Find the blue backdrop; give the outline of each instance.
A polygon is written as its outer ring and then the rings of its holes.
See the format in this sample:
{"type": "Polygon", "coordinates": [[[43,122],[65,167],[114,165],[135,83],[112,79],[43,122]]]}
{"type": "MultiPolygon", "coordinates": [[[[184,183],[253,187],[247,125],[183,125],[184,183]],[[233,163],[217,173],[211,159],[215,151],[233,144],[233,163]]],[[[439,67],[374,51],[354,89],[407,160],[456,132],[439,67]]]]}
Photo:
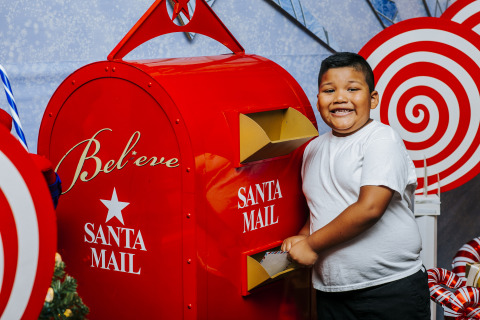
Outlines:
{"type": "MultiPolygon", "coordinates": [[[[44,110],[54,91],[65,77],[80,67],[89,63],[103,60],[150,6],[154,0],[119,1],[97,0],[74,1],[70,0],[0,1],[0,64],[4,66],[9,76],[30,151],[35,152],[39,127],[44,110]]],[[[249,54],[254,53],[268,58],[278,63],[293,75],[305,91],[311,102],[315,107],[317,73],[320,61],[331,52],[321,41],[277,5],[282,3],[288,13],[290,3],[300,3],[311,28],[322,26],[328,33],[328,38],[334,42],[336,51],[358,51],[368,40],[384,29],[366,0],[287,0],[216,0],[211,2],[216,13],[249,54]]],[[[154,39],[136,49],[125,59],[161,58],[220,54],[229,52],[227,48],[216,42],[201,35],[197,36],[191,41],[183,34],[171,34],[154,39]]],[[[398,20],[427,15],[422,0],[397,0],[398,20]]],[[[0,96],[0,107],[8,109],[6,99],[0,96]]],[[[321,133],[327,129],[318,117],[321,133]]],[[[375,2],[389,2],[383,0],[375,2]]]]}

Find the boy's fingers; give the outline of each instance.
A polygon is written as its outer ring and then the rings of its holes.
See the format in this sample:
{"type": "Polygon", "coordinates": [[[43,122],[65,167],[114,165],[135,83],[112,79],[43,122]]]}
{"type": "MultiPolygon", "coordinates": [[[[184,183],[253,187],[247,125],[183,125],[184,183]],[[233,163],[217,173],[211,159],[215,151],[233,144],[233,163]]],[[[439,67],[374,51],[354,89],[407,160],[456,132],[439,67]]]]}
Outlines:
{"type": "Polygon", "coordinates": [[[285,252],[289,252],[292,246],[292,237],[285,239],[283,243],[282,242],[281,250],[285,252]]]}

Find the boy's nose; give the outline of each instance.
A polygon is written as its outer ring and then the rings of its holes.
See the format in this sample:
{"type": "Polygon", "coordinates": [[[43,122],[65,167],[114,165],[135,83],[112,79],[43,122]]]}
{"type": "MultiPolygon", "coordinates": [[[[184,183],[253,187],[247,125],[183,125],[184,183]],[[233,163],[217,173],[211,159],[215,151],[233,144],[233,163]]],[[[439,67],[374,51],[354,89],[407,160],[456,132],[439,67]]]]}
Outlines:
{"type": "Polygon", "coordinates": [[[345,94],[346,93],[340,92],[342,91],[337,91],[337,92],[334,98],[334,103],[343,103],[347,102],[348,99],[347,98],[345,94]]]}

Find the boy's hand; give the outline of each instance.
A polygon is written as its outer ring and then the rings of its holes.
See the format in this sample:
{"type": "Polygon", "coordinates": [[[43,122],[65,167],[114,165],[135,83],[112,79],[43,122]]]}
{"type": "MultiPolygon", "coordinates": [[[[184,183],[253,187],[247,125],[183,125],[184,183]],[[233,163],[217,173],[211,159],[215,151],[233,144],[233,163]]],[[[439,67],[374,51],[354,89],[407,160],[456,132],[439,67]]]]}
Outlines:
{"type": "Polygon", "coordinates": [[[305,238],[299,241],[293,245],[289,251],[289,256],[296,262],[302,265],[307,266],[311,266],[315,263],[318,258],[318,254],[311,248],[307,241],[305,236],[305,238]]]}
{"type": "Polygon", "coordinates": [[[304,235],[297,235],[288,238],[283,241],[281,248],[281,250],[285,252],[289,252],[292,246],[296,244],[298,242],[305,239],[308,236],[304,235]]]}

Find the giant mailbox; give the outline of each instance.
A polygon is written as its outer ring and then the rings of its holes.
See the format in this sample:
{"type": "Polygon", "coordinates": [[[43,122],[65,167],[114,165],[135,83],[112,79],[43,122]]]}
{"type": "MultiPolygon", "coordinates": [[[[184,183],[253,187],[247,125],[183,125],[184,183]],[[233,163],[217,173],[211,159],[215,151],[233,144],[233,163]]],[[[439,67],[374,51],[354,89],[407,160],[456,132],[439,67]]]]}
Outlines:
{"type": "Polygon", "coordinates": [[[309,270],[293,267],[272,276],[258,263],[266,251],[277,250],[281,240],[296,233],[304,223],[308,213],[301,189],[300,173],[302,145],[316,135],[314,114],[302,89],[284,69],[263,57],[247,54],[203,0],[197,0],[194,15],[177,3],[172,17],[182,12],[192,19],[184,26],[174,25],[165,0],[158,0],[147,12],[105,60],[82,67],[64,80],[49,102],[40,129],[38,150],[53,162],[62,181],[64,192],[57,207],[59,248],[69,271],[79,282],[78,292],[91,310],[90,319],[309,319],[311,315],[311,288],[309,270]],[[121,58],[142,43],[161,34],[179,31],[198,32],[216,39],[232,50],[232,54],[203,57],[126,61],[121,58]]]}

